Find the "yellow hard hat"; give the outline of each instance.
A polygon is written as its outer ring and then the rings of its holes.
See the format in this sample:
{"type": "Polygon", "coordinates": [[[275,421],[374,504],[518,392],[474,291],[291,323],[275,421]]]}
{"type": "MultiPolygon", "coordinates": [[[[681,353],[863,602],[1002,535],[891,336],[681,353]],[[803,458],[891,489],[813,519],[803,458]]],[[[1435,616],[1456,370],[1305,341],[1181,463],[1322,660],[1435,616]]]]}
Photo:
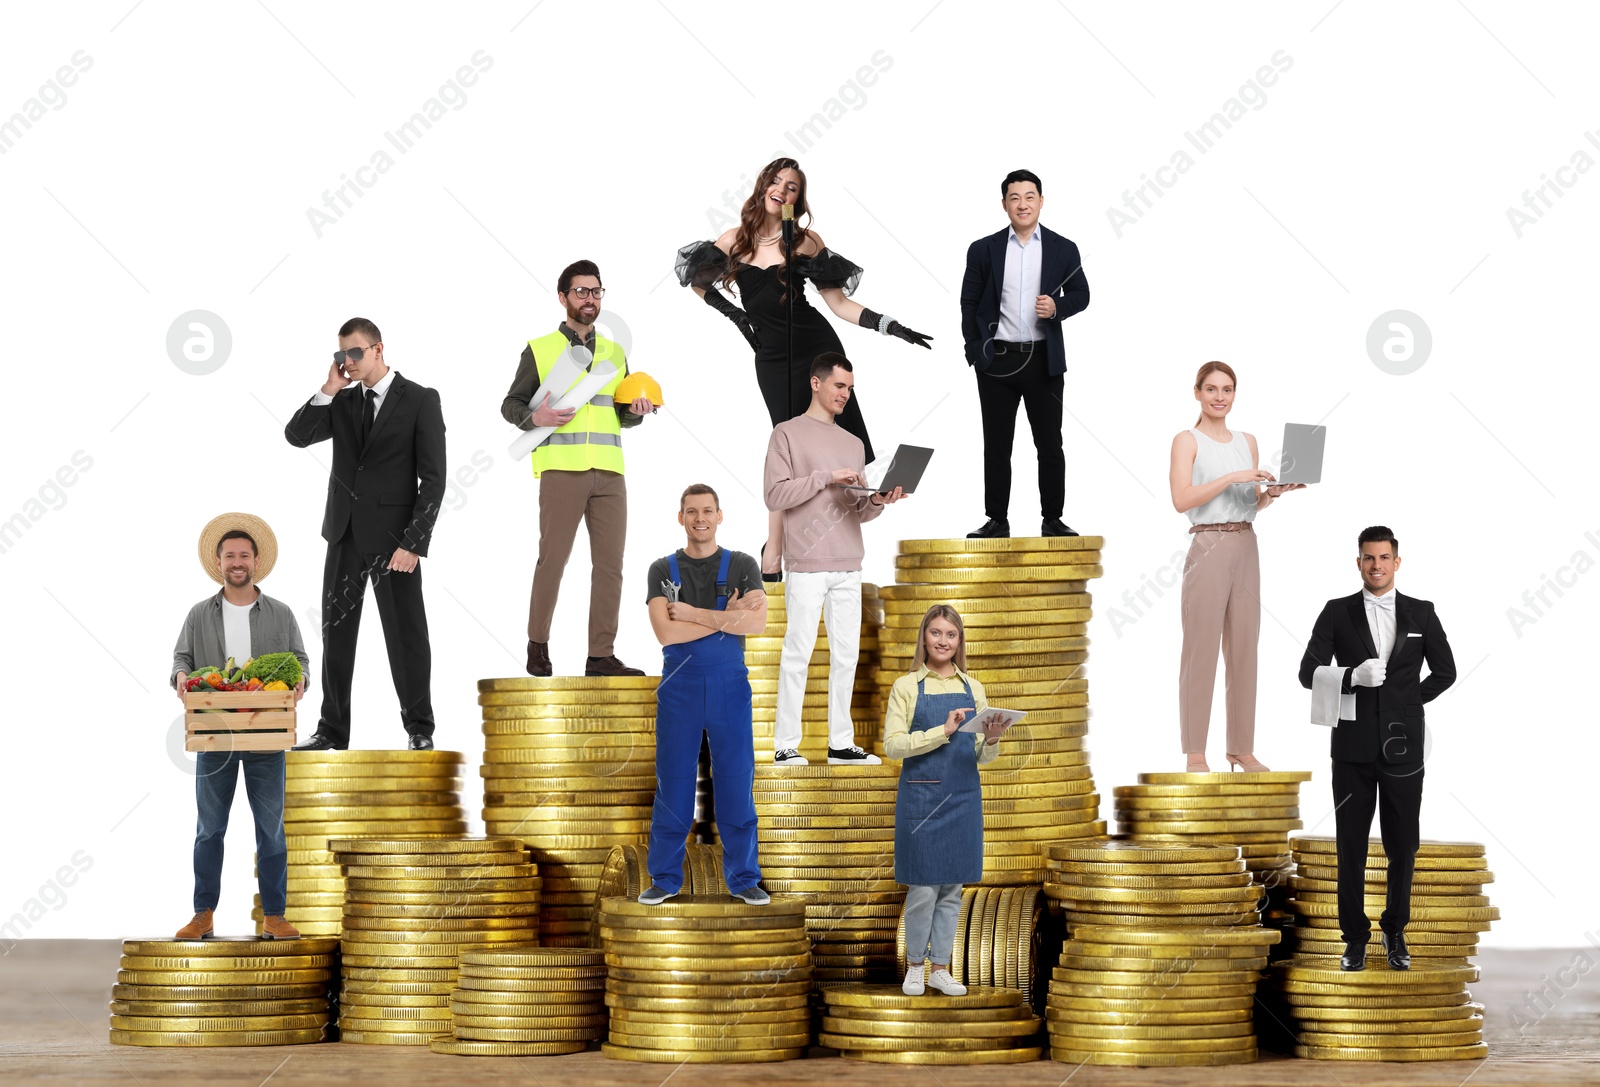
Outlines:
{"type": "Polygon", "coordinates": [[[614,395],[614,401],[619,404],[628,404],[641,397],[647,397],[654,407],[663,406],[664,402],[660,386],[652,377],[642,371],[634,371],[623,378],[614,395]]]}

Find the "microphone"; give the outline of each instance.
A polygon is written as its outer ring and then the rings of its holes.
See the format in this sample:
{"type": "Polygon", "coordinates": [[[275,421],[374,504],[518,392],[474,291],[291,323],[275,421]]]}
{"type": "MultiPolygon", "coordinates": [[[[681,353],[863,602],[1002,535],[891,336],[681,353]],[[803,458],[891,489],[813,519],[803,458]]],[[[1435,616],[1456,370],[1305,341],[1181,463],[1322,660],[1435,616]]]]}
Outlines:
{"type": "Polygon", "coordinates": [[[791,248],[794,240],[795,220],[795,206],[791,203],[785,203],[781,209],[781,221],[782,239],[787,250],[791,248]]]}

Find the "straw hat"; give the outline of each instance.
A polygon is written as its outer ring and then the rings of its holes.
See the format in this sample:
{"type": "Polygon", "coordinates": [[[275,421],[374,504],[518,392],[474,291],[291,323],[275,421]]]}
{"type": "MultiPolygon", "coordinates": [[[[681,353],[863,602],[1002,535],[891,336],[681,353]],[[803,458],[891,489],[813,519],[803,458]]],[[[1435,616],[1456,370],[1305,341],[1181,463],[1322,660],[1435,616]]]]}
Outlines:
{"type": "Polygon", "coordinates": [[[247,532],[255,541],[258,551],[254,581],[259,582],[267,577],[275,565],[278,548],[274,533],[264,520],[252,514],[232,511],[213,518],[204,528],[199,536],[198,553],[201,565],[212,579],[220,584],[224,581],[218,569],[218,546],[225,533],[237,529],[247,532]]]}

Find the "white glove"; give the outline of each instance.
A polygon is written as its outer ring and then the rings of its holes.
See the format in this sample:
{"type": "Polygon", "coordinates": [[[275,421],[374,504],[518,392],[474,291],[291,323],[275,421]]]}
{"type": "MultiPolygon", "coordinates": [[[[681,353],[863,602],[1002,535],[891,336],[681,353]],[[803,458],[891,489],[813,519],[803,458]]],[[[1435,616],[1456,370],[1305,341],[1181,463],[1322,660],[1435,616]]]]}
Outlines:
{"type": "Polygon", "coordinates": [[[1353,669],[1351,677],[1351,683],[1356,686],[1379,687],[1385,682],[1386,674],[1386,663],[1383,659],[1374,657],[1362,662],[1353,669]]]}

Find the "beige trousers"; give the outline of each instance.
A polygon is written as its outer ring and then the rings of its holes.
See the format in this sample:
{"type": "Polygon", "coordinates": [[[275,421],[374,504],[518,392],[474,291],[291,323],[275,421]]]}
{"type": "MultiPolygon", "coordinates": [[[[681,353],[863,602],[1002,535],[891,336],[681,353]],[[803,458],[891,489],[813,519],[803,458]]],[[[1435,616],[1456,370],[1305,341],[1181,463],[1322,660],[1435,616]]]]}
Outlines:
{"type": "Polygon", "coordinates": [[[622,593],[623,561],[627,516],[627,501],[624,475],[592,468],[584,471],[544,471],[539,478],[540,533],[539,552],[531,590],[528,637],[533,642],[548,642],[561,582],[580,521],[588,526],[592,567],[589,597],[588,656],[603,657],[613,653],[622,593]]]}
{"type": "Polygon", "coordinates": [[[1260,577],[1257,539],[1252,529],[1238,532],[1196,532],[1185,562],[1181,604],[1183,635],[1179,683],[1179,717],[1182,751],[1202,754],[1206,748],[1217,667],[1219,644],[1226,667],[1225,694],[1227,729],[1226,753],[1245,754],[1254,752],[1258,636],[1260,628],[1260,577]]]}

